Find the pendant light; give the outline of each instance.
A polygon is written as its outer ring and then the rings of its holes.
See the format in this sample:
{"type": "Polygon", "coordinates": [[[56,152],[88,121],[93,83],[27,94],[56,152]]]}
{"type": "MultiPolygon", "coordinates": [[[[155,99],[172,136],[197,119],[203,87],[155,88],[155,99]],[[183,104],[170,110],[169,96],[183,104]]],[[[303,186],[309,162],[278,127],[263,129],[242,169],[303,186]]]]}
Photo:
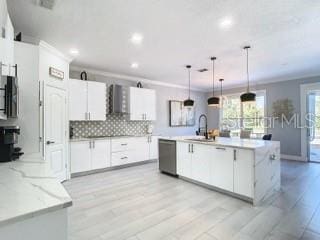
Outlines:
{"type": "Polygon", "coordinates": [[[194,100],[190,99],[190,89],[191,73],[191,65],[187,65],[186,67],[188,70],[189,85],[189,89],[188,100],[187,98],[184,102],[184,107],[193,107],[194,103],[194,100]]]}
{"type": "Polygon", "coordinates": [[[211,57],[212,63],[212,90],[213,96],[209,98],[207,102],[208,102],[208,106],[217,107],[219,106],[219,100],[220,100],[219,98],[214,96],[214,62],[216,59],[216,57],[211,57]]]}
{"type": "Polygon", "coordinates": [[[247,55],[247,70],[246,68],[247,72],[247,92],[243,94],[240,96],[241,102],[252,102],[256,100],[256,94],[251,92],[250,93],[249,84],[249,62],[248,51],[250,48],[250,46],[245,46],[244,49],[246,51],[247,55]]]}
{"type": "Polygon", "coordinates": [[[223,100],[222,87],[222,82],[225,80],[223,79],[219,79],[220,85],[220,107],[222,107],[223,100]]]}

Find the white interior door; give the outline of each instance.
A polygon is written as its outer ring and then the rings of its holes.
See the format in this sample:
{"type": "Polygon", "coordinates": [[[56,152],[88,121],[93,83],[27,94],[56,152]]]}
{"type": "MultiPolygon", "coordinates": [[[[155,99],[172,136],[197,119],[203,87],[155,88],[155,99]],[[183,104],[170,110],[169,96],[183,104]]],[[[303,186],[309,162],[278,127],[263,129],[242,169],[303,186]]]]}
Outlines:
{"type": "Polygon", "coordinates": [[[64,181],[67,176],[66,160],[67,140],[67,133],[66,129],[67,125],[66,114],[66,93],[64,90],[47,85],[45,88],[45,113],[44,117],[45,127],[45,160],[49,162],[52,170],[56,176],[60,181],[64,181]]]}

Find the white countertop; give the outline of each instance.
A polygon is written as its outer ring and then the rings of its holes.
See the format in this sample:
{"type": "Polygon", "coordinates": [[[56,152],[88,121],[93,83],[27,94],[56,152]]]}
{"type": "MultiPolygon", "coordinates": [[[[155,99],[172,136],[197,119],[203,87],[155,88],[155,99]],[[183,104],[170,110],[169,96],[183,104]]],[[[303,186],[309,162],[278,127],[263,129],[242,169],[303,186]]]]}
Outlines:
{"type": "Polygon", "coordinates": [[[72,202],[71,198],[62,185],[53,175],[48,163],[45,163],[39,155],[29,155],[21,158],[21,160],[5,163],[0,163],[0,226],[12,223],[43,214],[71,206],[72,202]]]}
{"type": "Polygon", "coordinates": [[[231,138],[220,137],[216,137],[215,141],[207,141],[209,142],[202,141],[198,141],[195,139],[201,139],[205,137],[199,136],[174,136],[172,137],[160,137],[160,139],[174,140],[176,141],[187,142],[196,144],[203,144],[215,146],[232,147],[237,148],[250,149],[254,149],[262,147],[267,147],[272,145],[275,143],[281,143],[277,141],[268,141],[257,139],[242,139],[233,137],[231,138]]]}
{"type": "Polygon", "coordinates": [[[143,134],[141,135],[119,135],[105,136],[101,136],[81,137],[77,137],[69,139],[70,142],[88,141],[91,140],[97,140],[102,139],[100,140],[107,139],[111,139],[126,138],[143,137],[153,136],[157,136],[158,135],[148,134],[143,134]]]}

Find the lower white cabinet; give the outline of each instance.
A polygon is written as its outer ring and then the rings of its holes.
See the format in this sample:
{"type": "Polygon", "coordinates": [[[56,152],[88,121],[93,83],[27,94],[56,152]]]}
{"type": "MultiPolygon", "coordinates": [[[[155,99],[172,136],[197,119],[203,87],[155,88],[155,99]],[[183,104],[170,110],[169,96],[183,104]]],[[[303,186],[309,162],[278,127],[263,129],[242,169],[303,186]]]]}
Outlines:
{"type": "Polygon", "coordinates": [[[252,198],[253,197],[254,187],[254,153],[252,150],[240,149],[235,149],[234,164],[234,192],[238,194],[252,198]]]}
{"type": "Polygon", "coordinates": [[[177,174],[182,176],[184,177],[191,178],[191,170],[192,166],[191,163],[192,159],[191,144],[183,142],[178,142],[176,146],[177,146],[176,150],[177,158],[177,174]]]}
{"type": "Polygon", "coordinates": [[[134,156],[134,152],[130,150],[127,151],[115,152],[111,154],[111,166],[118,166],[133,163],[135,160],[134,156]]]}
{"type": "Polygon", "coordinates": [[[110,140],[93,140],[91,146],[91,170],[98,169],[109,167],[111,166],[110,159],[110,140]]]}
{"type": "Polygon", "coordinates": [[[70,147],[71,173],[76,173],[91,170],[91,150],[89,144],[91,143],[88,141],[80,141],[78,142],[72,142],[70,143],[70,147]]]}
{"type": "Polygon", "coordinates": [[[233,159],[233,155],[235,150],[231,148],[221,147],[212,147],[213,149],[211,171],[211,182],[210,184],[219,188],[224,189],[231,192],[233,191],[233,173],[234,175],[233,168],[234,161],[233,159]]]}
{"type": "Polygon", "coordinates": [[[212,163],[213,155],[214,152],[212,146],[211,148],[205,145],[197,144],[192,144],[191,147],[191,178],[195,180],[206,184],[210,184],[211,168],[212,163]]]}
{"type": "Polygon", "coordinates": [[[158,159],[158,137],[154,136],[142,136],[140,137],[123,137],[117,138],[82,141],[74,141],[70,143],[71,173],[76,173],[83,172],[128,164],[138,162],[154,159],[158,159]]]}
{"type": "Polygon", "coordinates": [[[110,159],[110,139],[104,139],[102,140],[83,141],[75,142],[71,142],[70,145],[71,173],[76,173],[105,168],[111,166],[110,159]]]}
{"type": "Polygon", "coordinates": [[[150,136],[149,139],[149,159],[157,159],[159,158],[158,143],[158,137],[156,136],[150,136]]]}
{"type": "Polygon", "coordinates": [[[231,192],[233,192],[246,197],[253,198],[254,184],[254,151],[229,147],[222,147],[200,144],[196,144],[184,142],[177,142],[177,174],[181,176],[185,177],[231,192]]]}

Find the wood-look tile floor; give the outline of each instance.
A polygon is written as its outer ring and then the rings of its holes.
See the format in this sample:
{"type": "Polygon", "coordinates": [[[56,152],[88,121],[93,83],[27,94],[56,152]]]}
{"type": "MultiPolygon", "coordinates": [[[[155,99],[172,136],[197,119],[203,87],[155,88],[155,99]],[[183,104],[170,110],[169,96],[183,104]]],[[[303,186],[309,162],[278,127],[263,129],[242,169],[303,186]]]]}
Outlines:
{"type": "Polygon", "coordinates": [[[282,161],[282,190],[266,204],[258,207],[254,207],[248,203],[176,178],[159,173],[157,163],[151,163],[143,165],[75,178],[63,184],[73,199],[73,205],[69,210],[69,240],[99,240],[108,239],[147,240],[160,239],[171,240],[186,239],[209,240],[226,240],[231,239],[242,240],[296,240],[300,239],[309,240],[320,239],[320,164],[312,163],[301,163],[286,161],[282,161]]]}

